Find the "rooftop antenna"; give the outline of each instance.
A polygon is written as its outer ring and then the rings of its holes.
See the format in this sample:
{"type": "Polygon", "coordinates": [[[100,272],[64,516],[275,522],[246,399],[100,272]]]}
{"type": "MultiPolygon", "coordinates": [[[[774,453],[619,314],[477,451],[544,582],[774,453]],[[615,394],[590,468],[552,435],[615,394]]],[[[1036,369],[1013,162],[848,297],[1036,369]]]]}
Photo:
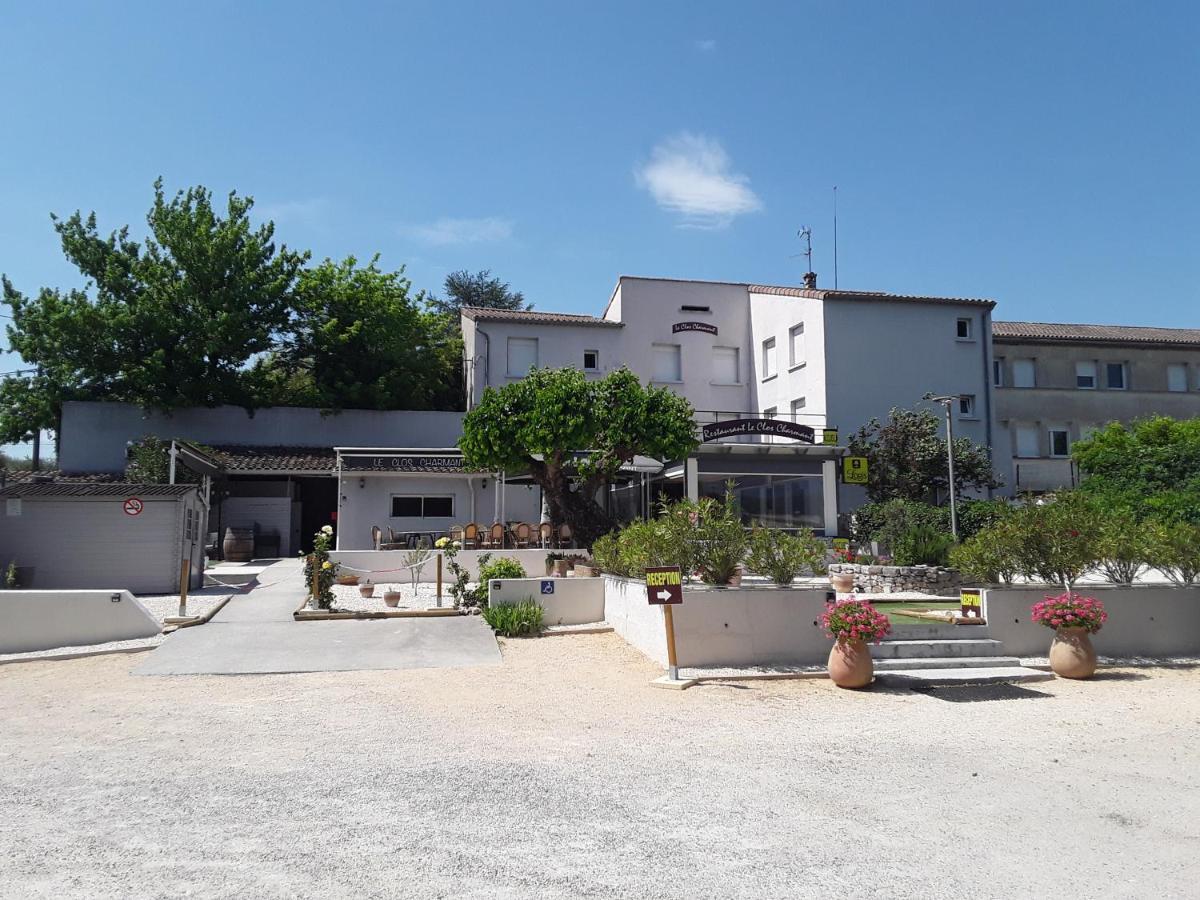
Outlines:
{"type": "Polygon", "coordinates": [[[837,290],[838,286],[838,255],[837,222],[837,186],[833,185],[833,257],[834,279],[834,289],[837,290]]]}
{"type": "Polygon", "coordinates": [[[804,277],[804,286],[811,289],[816,287],[816,276],[812,269],[812,229],[808,226],[803,226],[797,233],[798,237],[805,241],[806,248],[801,255],[806,256],[806,264],[807,268],[804,277]]]}

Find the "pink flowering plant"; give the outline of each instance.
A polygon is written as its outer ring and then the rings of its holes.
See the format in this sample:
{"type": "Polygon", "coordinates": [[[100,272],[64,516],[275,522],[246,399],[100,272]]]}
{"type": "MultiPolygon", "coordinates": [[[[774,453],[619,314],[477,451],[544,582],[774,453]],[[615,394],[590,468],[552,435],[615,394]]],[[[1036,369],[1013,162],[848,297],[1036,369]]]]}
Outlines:
{"type": "Polygon", "coordinates": [[[1090,633],[1098,632],[1108,618],[1101,602],[1093,598],[1067,592],[1057,596],[1048,596],[1043,600],[1033,605],[1031,612],[1033,621],[1051,628],[1084,628],[1090,633]]]}
{"type": "Polygon", "coordinates": [[[869,601],[856,599],[852,596],[838,602],[827,604],[826,609],[822,616],[822,624],[828,636],[840,642],[856,641],[857,640],[879,642],[882,638],[890,633],[891,627],[887,616],[875,609],[869,601]]]}

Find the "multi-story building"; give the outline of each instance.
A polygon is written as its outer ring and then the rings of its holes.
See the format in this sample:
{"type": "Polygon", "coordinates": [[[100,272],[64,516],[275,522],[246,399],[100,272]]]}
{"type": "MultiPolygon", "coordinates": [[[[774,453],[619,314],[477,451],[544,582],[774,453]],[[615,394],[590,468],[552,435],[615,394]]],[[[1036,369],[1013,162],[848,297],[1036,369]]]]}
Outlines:
{"type": "Polygon", "coordinates": [[[997,419],[1001,428],[994,450],[996,460],[1011,458],[1012,468],[1006,479],[1014,493],[1037,492],[1075,485],[1079,477],[1070,458],[1072,444],[1110,421],[1127,421],[1156,413],[1182,419],[1200,416],[1200,329],[1185,329],[997,321],[993,325],[993,381],[997,419]]]}
{"type": "Polygon", "coordinates": [[[801,287],[621,276],[601,316],[469,308],[462,311],[469,409],[487,387],[499,387],[524,377],[532,367],[574,366],[596,376],[625,365],[645,381],[677,391],[694,405],[699,426],[730,422],[786,423],[813,429],[815,445],[788,436],[784,427],[766,424],[726,427],[690,459],[666,468],[651,487],[652,495],[717,496],[733,478],[746,517],[786,526],[804,525],[835,534],[837,508],[853,508],[862,498],[862,489],[838,484],[836,460],[842,453],[832,432],[845,436],[874,417],[885,419],[893,407],[917,408],[928,393],[958,395],[953,411],[957,433],[990,447],[995,424],[991,385],[991,301],[819,289],[812,274],[801,287]]]}

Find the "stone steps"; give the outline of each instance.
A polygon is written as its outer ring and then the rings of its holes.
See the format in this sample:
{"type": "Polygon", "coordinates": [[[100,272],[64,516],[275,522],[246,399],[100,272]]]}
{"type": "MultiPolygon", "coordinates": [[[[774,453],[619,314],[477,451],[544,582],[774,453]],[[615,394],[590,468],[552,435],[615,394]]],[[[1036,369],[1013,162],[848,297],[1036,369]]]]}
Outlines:
{"type": "Polygon", "coordinates": [[[876,660],[893,659],[924,659],[999,656],[1002,650],[1002,642],[991,638],[940,639],[914,639],[886,640],[879,644],[870,645],[871,656],[876,660]]]}
{"type": "Polygon", "coordinates": [[[874,660],[875,672],[890,672],[929,669],[975,669],[1005,667],[1018,667],[1022,664],[1017,657],[995,655],[974,657],[972,656],[933,658],[886,658],[874,660]]]}
{"type": "Polygon", "coordinates": [[[881,685],[899,687],[922,687],[1019,683],[1046,681],[1055,678],[1052,673],[1019,666],[989,666],[978,668],[935,668],[913,669],[877,673],[875,681],[881,685]]]}

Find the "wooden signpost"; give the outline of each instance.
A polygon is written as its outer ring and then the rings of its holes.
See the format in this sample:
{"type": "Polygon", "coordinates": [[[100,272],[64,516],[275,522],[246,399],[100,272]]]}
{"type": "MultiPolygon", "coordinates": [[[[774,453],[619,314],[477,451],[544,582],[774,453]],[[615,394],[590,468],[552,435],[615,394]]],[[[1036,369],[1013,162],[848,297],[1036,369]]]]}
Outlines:
{"type": "Polygon", "coordinates": [[[645,570],[648,602],[652,605],[660,605],[664,607],[664,619],[666,635],[668,662],[668,678],[674,682],[679,681],[672,607],[683,602],[681,569],[677,566],[649,567],[645,570]]]}

